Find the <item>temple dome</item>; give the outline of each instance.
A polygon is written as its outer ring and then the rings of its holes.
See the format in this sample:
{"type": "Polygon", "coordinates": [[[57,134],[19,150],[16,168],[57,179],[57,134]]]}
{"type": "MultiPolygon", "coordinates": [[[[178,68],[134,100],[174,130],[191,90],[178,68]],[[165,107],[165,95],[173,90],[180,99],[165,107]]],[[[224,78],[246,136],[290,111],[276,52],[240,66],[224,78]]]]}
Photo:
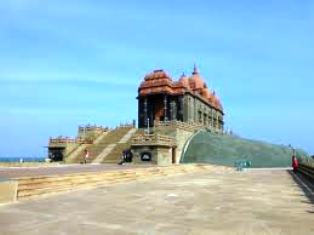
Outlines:
{"type": "Polygon", "coordinates": [[[188,91],[188,92],[201,98],[213,107],[218,110],[223,111],[223,109],[219,99],[216,95],[214,91],[213,92],[209,91],[205,82],[200,75],[195,65],[192,73],[189,77],[184,74],[180,77],[178,81],[173,81],[171,77],[162,69],[155,70],[145,76],[139,88],[139,94],[143,96],[149,94],[157,94],[159,93],[175,95],[183,94],[188,91]]]}
{"type": "Polygon", "coordinates": [[[189,81],[188,77],[183,73],[179,80],[179,84],[180,83],[185,87],[189,89],[190,88],[189,81]]]}
{"type": "Polygon", "coordinates": [[[196,75],[192,75],[191,78],[191,83],[195,84],[193,85],[194,89],[200,89],[204,88],[204,82],[201,78],[199,74],[194,74],[196,75]]]}
{"type": "Polygon", "coordinates": [[[194,68],[191,76],[189,80],[190,86],[192,89],[197,90],[201,89],[205,87],[205,84],[198,71],[196,65],[194,65],[194,68]]]}
{"type": "Polygon", "coordinates": [[[207,101],[210,97],[210,93],[208,89],[204,87],[203,89],[202,87],[201,94],[207,101]]]}
{"type": "Polygon", "coordinates": [[[214,93],[213,91],[212,96],[211,102],[213,106],[217,109],[221,111],[223,111],[223,108],[220,101],[219,97],[216,96],[215,91],[214,93]]]}
{"type": "Polygon", "coordinates": [[[155,70],[151,73],[149,73],[149,74],[145,76],[144,80],[146,81],[148,80],[163,79],[171,80],[170,76],[164,71],[160,69],[159,70],[155,70]]]}

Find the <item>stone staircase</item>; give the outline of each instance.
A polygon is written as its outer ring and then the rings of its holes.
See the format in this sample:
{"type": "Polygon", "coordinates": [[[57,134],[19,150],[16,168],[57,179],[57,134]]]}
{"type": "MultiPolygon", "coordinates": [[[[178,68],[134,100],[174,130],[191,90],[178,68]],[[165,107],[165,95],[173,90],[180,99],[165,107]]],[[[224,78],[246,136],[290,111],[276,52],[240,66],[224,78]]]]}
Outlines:
{"type": "Polygon", "coordinates": [[[90,146],[90,144],[82,144],[78,146],[69,156],[65,158],[65,162],[68,163],[78,162],[82,160],[82,158],[84,150],[90,146]]]}
{"type": "MultiPolygon", "coordinates": [[[[93,144],[81,144],[68,155],[65,160],[66,163],[77,163],[82,161],[83,160],[84,150],[90,147],[93,144]]],[[[101,139],[105,139],[104,138],[108,133],[109,132],[104,132],[96,138],[93,143],[94,145],[97,144],[103,140],[101,139]]]]}
{"type": "Polygon", "coordinates": [[[83,161],[84,157],[84,150],[86,146],[89,151],[90,155],[88,161],[89,163],[94,162],[101,153],[107,148],[109,149],[105,150],[110,152],[110,145],[113,145],[120,141],[132,128],[130,127],[119,127],[105,134],[100,138],[99,138],[92,144],[93,145],[85,146],[78,151],[75,156],[68,160],[67,162],[75,163],[79,163],[83,161]]]}
{"type": "MultiPolygon", "coordinates": [[[[97,146],[95,146],[98,152],[97,152],[93,154],[91,151],[91,155],[94,155],[94,157],[91,161],[93,163],[103,163],[106,158],[107,160],[107,156],[110,155],[117,145],[126,143],[131,137],[136,130],[135,128],[125,127],[121,127],[111,132],[111,135],[103,141],[97,146]]],[[[113,160],[116,160],[112,162],[118,163],[117,162],[119,161],[121,155],[121,151],[113,160]]]]}
{"type": "Polygon", "coordinates": [[[56,193],[80,189],[93,188],[99,186],[109,186],[114,184],[132,181],[142,181],[167,177],[174,176],[182,174],[200,172],[206,172],[215,170],[220,172],[225,171],[232,171],[231,168],[206,165],[200,165],[189,164],[185,165],[176,165],[164,167],[149,166],[143,167],[98,172],[79,173],[75,173],[63,175],[38,176],[34,177],[30,177],[16,178],[18,183],[17,194],[17,200],[29,199],[38,196],[47,195],[56,193]]]}
{"type": "Polygon", "coordinates": [[[131,138],[141,132],[141,130],[135,129],[136,128],[132,129],[117,143],[108,155],[104,158],[102,162],[105,163],[116,163],[120,161],[121,159],[122,151],[131,147],[131,138]]]}
{"type": "Polygon", "coordinates": [[[111,151],[105,158],[102,162],[105,163],[116,163],[120,162],[123,150],[130,148],[130,143],[119,143],[115,145],[111,151]]]}

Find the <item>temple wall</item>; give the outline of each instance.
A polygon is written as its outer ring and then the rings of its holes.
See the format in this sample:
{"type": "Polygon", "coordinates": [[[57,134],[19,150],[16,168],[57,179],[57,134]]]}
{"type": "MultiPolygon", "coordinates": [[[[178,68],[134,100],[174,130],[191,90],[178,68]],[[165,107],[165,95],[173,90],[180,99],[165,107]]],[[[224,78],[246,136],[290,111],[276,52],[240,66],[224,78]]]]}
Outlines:
{"type": "Polygon", "coordinates": [[[165,121],[164,115],[166,111],[168,121],[176,120],[186,122],[192,122],[201,124],[208,127],[223,130],[223,114],[219,111],[212,107],[207,103],[197,96],[186,93],[181,96],[164,96],[166,101],[166,107],[164,102],[165,101],[161,102],[163,96],[151,96],[144,98],[139,98],[139,111],[138,115],[139,121],[139,128],[147,127],[147,120],[149,117],[149,126],[151,127],[154,125],[154,121],[165,121]]]}
{"type": "Polygon", "coordinates": [[[181,159],[182,152],[185,145],[185,144],[190,137],[194,134],[194,131],[183,130],[181,129],[176,129],[176,139],[177,143],[176,154],[176,164],[179,164],[181,159]]]}
{"type": "Polygon", "coordinates": [[[144,153],[150,153],[151,157],[152,157],[151,161],[146,162],[152,164],[157,164],[157,150],[148,146],[140,146],[136,147],[132,146],[132,150],[133,156],[132,162],[136,164],[141,164],[146,163],[141,160],[141,155],[144,153]]]}
{"type": "Polygon", "coordinates": [[[195,132],[201,128],[203,128],[204,127],[195,123],[190,123],[180,122],[172,121],[174,122],[164,123],[160,123],[156,125],[155,130],[156,132],[161,134],[170,136],[175,138],[176,142],[176,150],[175,148],[176,153],[175,154],[176,158],[175,163],[179,165],[183,149],[187,141],[195,132]]]}
{"type": "Polygon", "coordinates": [[[63,159],[64,161],[73,151],[78,148],[80,144],[78,143],[73,142],[69,142],[67,143],[49,143],[48,150],[48,154],[50,158],[54,153],[56,148],[59,148],[62,153],[63,159]]]}
{"type": "Polygon", "coordinates": [[[172,164],[172,148],[166,147],[164,148],[157,148],[157,159],[158,165],[163,166],[167,166],[172,164]]]}
{"type": "Polygon", "coordinates": [[[170,146],[160,146],[156,145],[148,146],[143,145],[141,146],[132,146],[133,160],[132,158],[133,163],[138,164],[146,164],[144,163],[152,164],[156,164],[162,166],[167,166],[172,164],[172,147],[170,146]],[[141,156],[144,154],[148,154],[151,156],[151,160],[146,162],[147,161],[142,161],[141,156]]]}

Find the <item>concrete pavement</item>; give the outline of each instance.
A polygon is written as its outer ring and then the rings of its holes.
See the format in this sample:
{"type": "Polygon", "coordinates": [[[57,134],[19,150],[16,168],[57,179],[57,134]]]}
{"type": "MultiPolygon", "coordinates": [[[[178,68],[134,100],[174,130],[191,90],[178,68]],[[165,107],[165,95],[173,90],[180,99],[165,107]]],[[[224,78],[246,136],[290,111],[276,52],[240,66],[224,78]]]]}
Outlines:
{"type": "Polygon", "coordinates": [[[314,217],[313,194],[304,191],[288,170],[274,170],[268,169],[255,171],[237,172],[220,172],[219,169],[205,173],[198,173],[161,179],[126,183],[94,189],[75,191],[38,199],[0,206],[0,234],[133,234],[288,234],[314,234],[314,217]]]}
{"type": "Polygon", "coordinates": [[[153,165],[146,164],[138,165],[127,164],[123,165],[113,164],[95,164],[66,164],[55,166],[47,166],[25,167],[0,167],[0,177],[7,178],[16,178],[30,176],[36,176],[59,175],[75,173],[92,172],[112,171],[129,169],[147,167],[153,167],[153,165]]]}

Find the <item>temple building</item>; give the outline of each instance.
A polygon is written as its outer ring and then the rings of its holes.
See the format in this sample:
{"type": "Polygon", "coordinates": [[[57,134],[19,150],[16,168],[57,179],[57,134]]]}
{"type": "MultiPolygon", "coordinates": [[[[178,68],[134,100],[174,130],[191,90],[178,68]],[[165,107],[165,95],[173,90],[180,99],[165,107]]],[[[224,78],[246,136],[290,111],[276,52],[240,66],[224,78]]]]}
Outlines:
{"type": "Polygon", "coordinates": [[[178,81],[174,81],[167,73],[162,70],[156,70],[144,77],[144,81],[140,85],[138,89],[138,124],[139,128],[153,127],[155,121],[170,121],[175,120],[185,122],[197,123],[218,131],[223,131],[224,122],[223,117],[224,113],[223,108],[219,100],[214,91],[209,91],[208,87],[200,75],[195,65],[191,76],[186,76],[183,74],[178,81]]]}

